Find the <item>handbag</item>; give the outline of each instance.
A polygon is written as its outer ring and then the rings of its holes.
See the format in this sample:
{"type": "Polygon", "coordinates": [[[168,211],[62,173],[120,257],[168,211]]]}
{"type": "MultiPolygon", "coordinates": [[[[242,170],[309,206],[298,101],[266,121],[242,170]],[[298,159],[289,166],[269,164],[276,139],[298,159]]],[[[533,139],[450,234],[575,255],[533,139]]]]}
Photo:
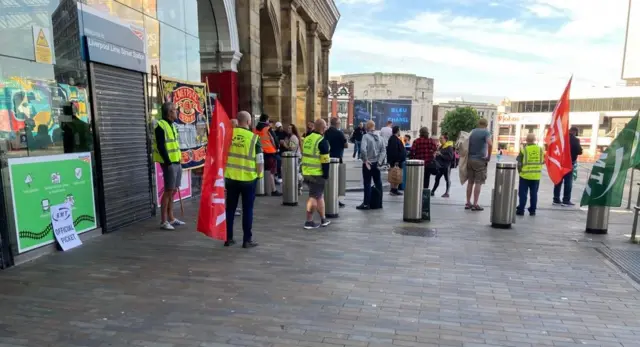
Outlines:
{"type": "Polygon", "coordinates": [[[402,183],[403,179],[403,173],[401,168],[396,165],[388,170],[388,182],[393,185],[398,185],[402,183]]]}

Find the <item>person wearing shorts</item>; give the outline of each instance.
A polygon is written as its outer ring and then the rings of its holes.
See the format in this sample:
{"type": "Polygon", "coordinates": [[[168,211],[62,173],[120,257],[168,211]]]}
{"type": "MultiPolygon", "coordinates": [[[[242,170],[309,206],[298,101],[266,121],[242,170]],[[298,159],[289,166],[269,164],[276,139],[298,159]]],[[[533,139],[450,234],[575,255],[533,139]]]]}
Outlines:
{"type": "Polygon", "coordinates": [[[323,137],[326,127],[325,120],[319,119],[314,122],[314,131],[304,139],[302,147],[302,171],[304,179],[309,189],[309,196],[306,206],[306,221],[304,225],[304,229],[315,229],[328,226],[331,222],[325,217],[324,189],[325,183],[329,176],[329,164],[330,160],[329,149],[329,142],[323,137]],[[320,224],[314,223],[313,216],[316,210],[321,218],[320,224]]]}
{"type": "Polygon", "coordinates": [[[467,168],[467,201],[465,205],[465,209],[475,211],[482,211],[485,209],[478,205],[478,201],[482,186],[486,182],[488,165],[492,149],[491,133],[487,130],[488,123],[486,119],[482,118],[478,122],[478,127],[472,131],[469,137],[469,144],[467,168]],[[473,204],[471,200],[473,194],[473,204]]]}
{"type": "Polygon", "coordinates": [[[167,102],[162,105],[162,119],[157,122],[154,131],[153,155],[154,161],[160,164],[163,174],[164,190],[160,201],[161,213],[161,228],[165,230],[175,230],[175,226],[180,226],[185,225],[185,222],[178,220],[173,214],[173,196],[180,186],[182,173],[179,148],[178,133],[173,123],[177,117],[177,113],[174,103],[167,102]]]}

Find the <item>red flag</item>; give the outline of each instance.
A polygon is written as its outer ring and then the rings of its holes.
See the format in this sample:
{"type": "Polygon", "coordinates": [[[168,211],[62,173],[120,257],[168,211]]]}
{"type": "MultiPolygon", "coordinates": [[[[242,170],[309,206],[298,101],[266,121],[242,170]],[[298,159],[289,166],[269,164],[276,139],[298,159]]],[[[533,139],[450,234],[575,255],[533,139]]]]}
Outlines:
{"type": "Polygon", "coordinates": [[[226,241],[226,223],[225,200],[224,177],[224,169],[226,166],[228,150],[232,139],[233,129],[228,116],[220,103],[216,99],[212,118],[208,140],[206,157],[205,158],[200,205],[197,224],[197,230],[210,237],[219,240],[226,241]]]}
{"type": "Polygon", "coordinates": [[[573,166],[571,158],[571,153],[569,131],[569,121],[570,101],[569,97],[572,80],[571,77],[562,95],[553,112],[551,122],[545,138],[545,143],[547,146],[547,154],[545,158],[546,165],[549,176],[554,184],[559,184],[564,176],[573,171],[573,166]]]}

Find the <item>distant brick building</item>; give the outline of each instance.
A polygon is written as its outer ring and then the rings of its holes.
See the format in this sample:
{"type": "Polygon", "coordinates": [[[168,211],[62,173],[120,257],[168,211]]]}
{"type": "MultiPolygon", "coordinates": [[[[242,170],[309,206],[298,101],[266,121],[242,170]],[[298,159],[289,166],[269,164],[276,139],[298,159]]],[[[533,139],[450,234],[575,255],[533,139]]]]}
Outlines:
{"type": "Polygon", "coordinates": [[[343,127],[347,128],[353,125],[353,122],[354,86],[353,82],[348,82],[342,83],[335,81],[330,81],[328,90],[329,96],[330,111],[329,118],[336,117],[340,118],[343,127]]]}

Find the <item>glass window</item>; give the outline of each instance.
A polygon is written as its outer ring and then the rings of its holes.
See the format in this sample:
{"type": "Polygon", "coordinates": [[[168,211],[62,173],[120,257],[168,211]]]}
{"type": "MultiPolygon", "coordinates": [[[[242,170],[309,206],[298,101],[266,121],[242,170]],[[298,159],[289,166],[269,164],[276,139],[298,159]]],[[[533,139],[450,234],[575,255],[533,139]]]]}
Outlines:
{"type": "Polygon", "coordinates": [[[119,2],[138,11],[142,11],[143,9],[143,1],[141,0],[116,0],[119,2]]]}
{"type": "Polygon", "coordinates": [[[185,37],[185,33],[170,26],[160,22],[160,71],[161,75],[178,79],[186,80],[188,79],[187,68],[187,62],[185,37]]]}
{"type": "MultiPolygon", "coordinates": [[[[54,11],[58,6],[59,0],[53,0],[51,1],[38,1],[36,5],[28,1],[0,1],[0,54],[3,55],[32,60],[35,58],[34,47],[33,27],[41,27],[52,31],[51,17],[54,11]]],[[[54,40],[49,36],[50,41],[54,40]]],[[[53,41],[49,43],[53,46],[53,41]]]]}
{"type": "MultiPolygon", "coordinates": [[[[160,21],[167,24],[184,31],[185,29],[185,7],[184,0],[157,0],[157,16],[160,21]]],[[[196,15],[195,21],[197,24],[197,13],[196,15]]]]}
{"type": "Polygon", "coordinates": [[[200,50],[200,43],[198,38],[190,35],[186,35],[187,55],[187,80],[194,82],[201,82],[200,50]]]}
{"type": "Polygon", "coordinates": [[[196,0],[185,0],[185,14],[186,32],[191,35],[197,37],[199,36],[198,17],[198,5],[196,0]]]}
{"type": "Polygon", "coordinates": [[[156,0],[143,0],[143,10],[145,14],[151,16],[155,18],[157,15],[157,5],[156,0]]]}
{"type": "Polygon", "coordinates": [[[542,101],[541,106],[540,112],[550,112],[549,105],[550,107],[550,101],[546,100],[544,101],[542,101]]]}
{"type": "Polygon", "coordinates": [[[347,113],[347,102],[343,101],[339,101],[341,102],[338,102],[338,112],[341,113],[347,113]]]}
{"type": "Polygon", "coordinates": [[[542,101],[534,101],[533,104],[533,112],[541,112],[542,101]]]}
{"type": "Polygon", "coordinates": [[[156,65],[159,66],[160,64],[160,29],[159,22],[156,20],[147,16],[146,15],[144,19],[145,23],[145,29],[147,37],[147,52],[148,72],[151,72],[150,66],[156,65]]]}
{"type": "MultiPolygon", "coordinates": [[[[117,2],[113,0],[84,0],[87,4],[94,8],[119,18],[127,23],[135,25],[139,27],[143,27],[143,16],[141,12],[137,11],[130,7],[117,2]]],[[[126,0],[120,1],[122,2],[126,0]]]]}

